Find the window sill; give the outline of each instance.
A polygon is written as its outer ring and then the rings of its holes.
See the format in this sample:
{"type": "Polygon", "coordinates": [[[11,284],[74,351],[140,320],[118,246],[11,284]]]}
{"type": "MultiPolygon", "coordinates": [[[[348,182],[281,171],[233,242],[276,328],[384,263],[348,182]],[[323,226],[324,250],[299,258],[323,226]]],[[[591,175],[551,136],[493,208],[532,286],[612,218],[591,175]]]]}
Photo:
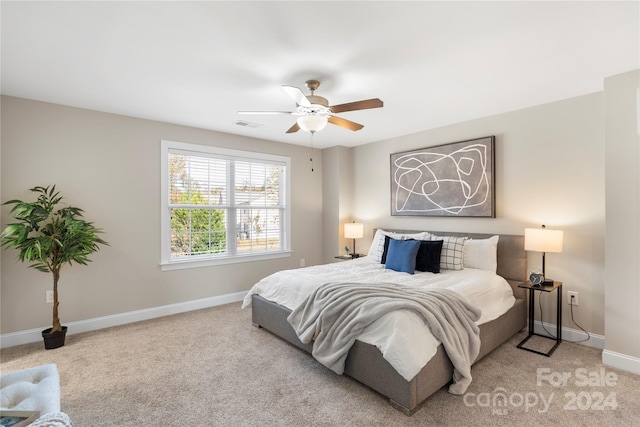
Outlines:
{"type": "Polygon", "coordinates": [[[166,271],[194,268],[208,267],[222,265],[266,260],[291,257],[291,251],[280,251],[271,253],[247,255],[239,255],[226,257],[202,259],[203,260],[190,260],[166,262],[160,264],[161,270],[166,271]]]}

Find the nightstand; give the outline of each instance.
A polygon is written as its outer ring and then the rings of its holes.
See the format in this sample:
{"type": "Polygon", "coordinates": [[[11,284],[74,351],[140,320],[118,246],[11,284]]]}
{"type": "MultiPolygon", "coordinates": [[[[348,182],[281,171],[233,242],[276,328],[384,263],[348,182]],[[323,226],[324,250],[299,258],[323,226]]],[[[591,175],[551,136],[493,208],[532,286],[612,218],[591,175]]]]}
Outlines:
{"type": "Polygon", "coordinates": [[[552,285],[533,286],[529,281],[517,287],[527,289],[529,290],[529,304],[528,327],[528,336],[517,345],[518,348],[542,355],[550,357],[562,341],[562,282],[558,282],[554,281],[552,285]],[[538,334],[534,332],[534,326],[535,292],[552,292],[556,290],[557,298],[557,303],[556,338],[550,337],[546,335],[538,334]],[[524,347],[523,345],[534,335],[555,340],[556,342],[554,346],[546,353],[524,347]]]}
{"type": "Polygon", "coordinates": [[[350,260],[364,257],[367,255],[361,254],[350,254],[346,255],[342,255],[336,256],[333,258],[337,259],[344,260],[350,260]]]}

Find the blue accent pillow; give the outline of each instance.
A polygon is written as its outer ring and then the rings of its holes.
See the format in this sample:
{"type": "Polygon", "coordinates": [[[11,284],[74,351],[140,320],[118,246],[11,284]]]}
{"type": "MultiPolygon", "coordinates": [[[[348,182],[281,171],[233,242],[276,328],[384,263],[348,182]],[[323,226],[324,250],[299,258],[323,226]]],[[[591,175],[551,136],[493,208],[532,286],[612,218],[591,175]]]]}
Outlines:
{"type": "Polygon", "coordinates": [[[390,239],[387,254],[385,268],[400,272],[405,272],[410,274],[414,274],[416,263],[416,258],[420,245],[420,241],[416,240],[400,240],[390,239]]]}

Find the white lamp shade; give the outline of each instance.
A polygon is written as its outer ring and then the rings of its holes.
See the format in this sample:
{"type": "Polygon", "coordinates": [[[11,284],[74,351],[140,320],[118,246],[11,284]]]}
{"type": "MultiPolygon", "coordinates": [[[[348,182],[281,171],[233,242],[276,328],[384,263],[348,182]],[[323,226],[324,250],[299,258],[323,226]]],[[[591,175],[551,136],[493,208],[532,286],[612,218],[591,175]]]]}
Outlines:
{"type": "Polygon", "coordinates": [[[559,230],[552,230],[544,228],[525,228],[525,251],[548,252],[562,252],[563,246],[563,231],[559,230]]]}
{"type": "Polygon", "coordinates": [[[312,133],[322,130],[326,125],[328,121],[327,117],[320,115],[313,114],[311,115],[307,115],[301,116],[297,119],[297,123],[300,128],[305,131],[312,133]]]}
{"type": "Polygon", "coordinates": [[[357,239],[362,238],[364,234],[364,228],[362,223],[344,223],[344,238],[357,239]]]}

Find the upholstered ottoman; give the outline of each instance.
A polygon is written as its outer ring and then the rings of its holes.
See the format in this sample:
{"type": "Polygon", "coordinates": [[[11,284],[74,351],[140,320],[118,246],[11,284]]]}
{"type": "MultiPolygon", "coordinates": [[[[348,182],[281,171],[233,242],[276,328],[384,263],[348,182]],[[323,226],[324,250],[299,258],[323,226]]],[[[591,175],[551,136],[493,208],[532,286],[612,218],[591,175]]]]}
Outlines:
{"type": "Polygon", "coordinates": [[[60,411],[60,388],[59,373],[55,364],[49,364],[17,371],[5,373],[0,376],[0,409],[15,411],[38,411],[43,415],[60,411]]]}

